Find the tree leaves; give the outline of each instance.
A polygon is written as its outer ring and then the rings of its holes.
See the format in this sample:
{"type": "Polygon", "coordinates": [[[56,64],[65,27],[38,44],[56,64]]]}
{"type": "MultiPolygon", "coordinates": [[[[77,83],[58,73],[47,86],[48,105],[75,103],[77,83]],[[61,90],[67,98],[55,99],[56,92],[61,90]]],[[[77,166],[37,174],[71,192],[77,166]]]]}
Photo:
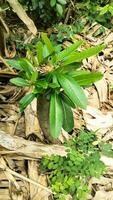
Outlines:
{"type": "Polygon", "coordinates": [[[57,0],[60,4],[65,5],[67,3],[66,0],[57,0]]]}
{"type": "Polygon", "coordinates": [[[50,3],[51,7],[54,7],[56,3],[56,0],[50,0],[50,3]]]}
{"type": "Polygon", "coordinates": [[[51,135],[55,138],[58,138],[59,134],[60,134],[63,122],[63,117],[62,106],[59,96],[55,93],[51,95],[50,106],[50,111],[49,115],[50,121],[50,131],[51,135]]]}
{"type": "Polygon", "coordinates": [[[61,5],[57,3],[56,6],[57,11],[60,16],[62,16],[63,12],[63,9],[61,5]]]}
{"type": "Polygon", "coordinates": [[[81,88],[75,80],[69,76],[65,75],[58,74],[57,79],[58,77],[59,82],[64,90],[65,94],[68,96],[75,105],[81,108],[86,109],[87,104],[87,100],[82,88],[81,88]]]}

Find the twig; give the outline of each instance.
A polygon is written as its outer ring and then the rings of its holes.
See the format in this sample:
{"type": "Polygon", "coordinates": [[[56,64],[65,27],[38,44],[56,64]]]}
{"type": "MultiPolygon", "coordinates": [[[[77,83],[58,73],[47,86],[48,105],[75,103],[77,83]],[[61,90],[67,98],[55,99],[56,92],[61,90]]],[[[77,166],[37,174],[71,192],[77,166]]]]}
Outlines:
{"type": "Polygon", "coordinates": [[[32,35],[36,35],[37,33],[37,29],[34,23],[26,13],[22,6],[18,1],[19,0],[7,0],[10,5],[15,13],[16,13],[21,20],[25,23],[27,27],[30,31],[32,33],[34,34],[32,35]]]}
{"type": "Polygon", "coordinates": [[[5,165],[3,161],[4,161],[2,157],[0,160],[0,167],[2,170],[7,172],[21,179],[23,179],[23,180],[33,184],[47,191],[47,192],[52,193],[52,191],[46,187],[28,178],[23,176],[24,175],[19,174],[16,172],[12,170],[6,166],[5,165]]]}
{"type": "Polygon", "coordinates": [[[70,16],[71,10],[71,2],[68,7],[68,9],[65,20],[64,19],[64,24],[67,24],[68,21],[70,16]]]}

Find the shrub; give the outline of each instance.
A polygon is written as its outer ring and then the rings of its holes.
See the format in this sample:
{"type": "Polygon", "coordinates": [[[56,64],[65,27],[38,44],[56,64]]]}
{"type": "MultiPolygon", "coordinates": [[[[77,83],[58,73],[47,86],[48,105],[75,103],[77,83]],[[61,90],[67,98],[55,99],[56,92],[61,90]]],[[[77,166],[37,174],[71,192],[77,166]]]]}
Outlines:
{"type": "Polygon", "coordinates": [[[43,41],[39,41],[36,45],[35,56],[29,49],[28,53],[30,59],[26,58],[22,58],[18,60],[8,60],[7,62],[12,66],[19,70],[20,77],[10,79],[10,82],[20,87],[27,87],[31,88],[31,93],[25,95],[20,101],[20,105],[21,113],[28,106],[35,97],[38,98],[43,95],[45,99],[46,99],[50,102],[49,115],[47,118],[49,117],[50,130],[51,136],[57,139],[61,131],[61,128],[65,129],[67,132],[71,131],[74,125],[73,113],[71,108],[75,108],[80,107],[78,108],[86,109],[87,103],[87,99],[85,95],[82,87],[90,85],[94,82],[102,78],[102,74],[99,72],[92,72],[80,70],[81,62],[84,58],[87,58],[96,54],[100,52],[104,47],[104,45],[100,45],[84,50],[80,52],[76,50],[82,43],[82,41],[78,41],[74,43],[67,48],[63,50],[57,46],[53,46],[46,34],[42,32],[41,36],[43,41]]]}

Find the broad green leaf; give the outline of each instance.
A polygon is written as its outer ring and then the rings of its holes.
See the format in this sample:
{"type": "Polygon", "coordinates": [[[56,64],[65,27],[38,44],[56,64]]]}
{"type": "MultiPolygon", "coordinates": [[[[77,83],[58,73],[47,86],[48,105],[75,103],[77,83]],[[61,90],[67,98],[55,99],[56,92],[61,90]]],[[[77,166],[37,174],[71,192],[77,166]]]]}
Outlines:
{"type": "Polygon", "coordinates": [[[68,96],[63,92],[62,91],[61,96],[62,100],[71,107],[74,108],[75,108],[75,105],[74,104],[68,96]]]}
{"type": "Polygon", "coordinates": [[[66,58],[66,57],[70,55],[70,53],[71,53],[77,49],[83,42],[84,41],[79,40],[81,41],[78,41],[75,43],[71,45],[64,50],[60,52],[57,56],[56,60],[57,62],[62,60],[66,58]]]}
{"type": "Polygon", "coordinates": [[[74,79],[69,76],[65,75],[58,74],[57,79],[58,77],[59,82],[64,90],[65,93],[71,100],[75,105],[76,106],[81,108],[86,109],[87,104],[87,100],[83,90],[74,79]]]}
{"type": "Polygon", "coordinates": [[[39,41],[36,45],[36,49],[37,53],[38,61],[39,64],[42,63],[43,59],[43,50],[44,50],[42,42],[39,41]]]}
{"type": "Polygon", "coordinates": [[[73,73],[71,73],[71,75],[77,83],[81,86],[86,86],[92,84],[97,81],[101,79],[103,76],[100,72],[91,72],[85,71],[79,70],[81,71],[77,71],[73,73]]]}
{"type": "Polygon", "coordinates": [[[65,60],[65,61],[62,62],[63,67],[64,66],[75,62],[79,62],[84,59],[95,55],[97,54],[105,48],[105,45],[97,45],[99,46],[92,47],[81,52],[75,52],[70,54],[65,60]]]}
{"type": "Polygon", "coordinates": [[[33,70],[33,66],[29,61],[29,60],[25,58],[21,58],[19,61],[19,63],[23,69],[29,76],[29,79],[31,77],[33,70]]]}
{"type": "Polygon", "coordinates": [[[66,104],[62,99],[61,103],[62,101],[63,115],[63,129],[68,132],[69,132],[73,129],[74,125],[73,113],[70,106],[67,105],[69,104],[66,104]]]}
{"type": "Polygon", "coordinates": [[[56,0],[50,0],[50,3],[51,7],[54,7],[56,3],[56,0]]]}
{"type": "Polygon", "coordinates": [[[51,95],[50,106],[50,111],[49,115],[50,121],[50,132],[53,138],[58,138],[60,134],[63,122],[63,115],[62,106],[59,96],[55,93],[51,95]]]}
{"type": "Polygon", "coordinates": [[[18,78],[14,78],[10,79],[10,82],[17,86],[22,87],[26,87],[30,86],[30,83],[26,80],[22,78],[16,77],[18,78]]]}
{"type": "Polygon", "coordinates": [[[41,35],[42,39],[46,46],[49,52],[49,54],[52,54],[54,52],[54,48],[51,42],[47,36],[47,34],[45,33],[41,33],[41,35]]]}
{"type": "Polygon", "coordinates": [[[56,6],[57,11],[60,16],[62,16],[63,12],[63,9],[61,5],[57,3],[56,6]]]}
{"type": "Polygon", "coordinates": [[[65,5],[67,3],[66,0],[57,0],[60,4],[65,5]]]}
{"type": "Polygon", "coordinates": [[[5,59],[6,62],[13,68],[18,69],[16,70],[21,70],[22,72],[23,69],[21,65],[20,65],[18,60],[10,59],[5,59]]]}
{"type": "Polygon", "coordinates": [[[32,102],[35,97],[35,94],[31,93],[27,94],[21,99],[19,103],[20,107],[20,111],[23,112],[26,107],[32,102]]]}

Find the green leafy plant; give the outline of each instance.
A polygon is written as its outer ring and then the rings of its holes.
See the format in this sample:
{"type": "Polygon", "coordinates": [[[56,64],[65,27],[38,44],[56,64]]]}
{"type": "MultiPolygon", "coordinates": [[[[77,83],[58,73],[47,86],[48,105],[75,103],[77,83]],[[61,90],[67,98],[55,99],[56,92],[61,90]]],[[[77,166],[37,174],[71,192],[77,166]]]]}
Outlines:
{"type": "Polygon", "coordinates": [[[67,2],[67,0],[19,0],[22,5],[26,7],[26,8],[33,17],[36,22],[37,24],[38,22],[38,25],[48,26],[52,24],[52,23],[56,23],[57,22],[63,18],[64,18],[64,13],[67,2]]]}
{"type": "Polygon", "coordinates": [[[75,15],[77,19],[81,17],[84,17],[88,21],[92,23],[92,22],[96,22],[95,21],[108,28],[111,28],[112,26],[112,22],[111,18],[113,11],[112,7],[112,3],[110,3],[110,0],[100,1],[102,0],[94,1],[96,0],[91,1],[93,0],[77,0],[75,5],[76,11],[75,10],[75,15]]]}
{"type": "Polygon", "coordinates": [[[51,34],[50,38],[53,42],[54,40],[55,45],[57,43],[62,43],[62,41],[67,40],[72,40],[73,35],[77,33],[79,33],[83,30],[84,26],[84,23],[80,20],[76,20],[76,21],[75,23],[70,25],[66,25],[62,24],[54,25],[53,28],[55,31],[55,33],[51,34]]]}
{"type": "Polygon", "coordinates": [[[54,9],[54,6],[56,10],[58,14],[58,15],[62,16],[64,11],[64,6],[66,5],[67,1],[68,0],[50,0],[50,4],[52,8],[53,7],[54,9]]]}
{"type": "MultiPolygon", "coordinates": [[[[106,169],[104,164],[100,161],[100,155],[101,151],[98,143],[98,147],[93,144],[96,139],[96,136],[94,132],[89,132],[81,131],[78,135],[78,136],[68,141],[65,145],[65,146],[69,148],[68,150],[67,157],[62,157],[53,155],[53,156],[43,158],[41,161],[40,167],[42,172],[48,174],[50,185],[52,189],[55,199],[61,200],[65,200],[66,199],[66,195],[71,195],[73,200],[85,200],[88,192],[89,192],[88,186],[88,182],[91,177],[98,177],[104,173],[106,169]]],[[[105,148],[104,149],[106,152],[105,148]]]]}
{"type": "Polygon", "coordinates": [[[35,56],[29,49],[28,53],[29,55],[29,59],[25,58],[22,58],[18,60],[9,60],[7,61],[11,66],[16,68],[19,72],[19,77],[10,79],[10,82],[20,87],[29,87],[32,92],[26,95],[19,101],[21,113],[27,107],[35,97],[38,98],[42,96],[50,102],[49,109],[49,115],[47,113],[47,118],[49,117],[49,127],[51,136],[55,138],[58,138],[62,128],[69,132],[71,131],[74,125],[73,115],[72,108],[78,108],[86,109],[87,103],[87,99],[85,95],[82,87],[90,85],[94,82],[102,78],[102,74],[99,72],[92,72],[80,70],[81,62],[84,59],[99,53],[104,47],[104,45],[100,45],[81,51],[77,51],[77,49],[82,43],[82,41],[78,41],[74,43],[67,48],[63,50],[59,51],[59,46],[53,46],[53,45],[45,33],[41,34],[42,41],[39,41],[36,45],[35,56]]]}
{"type": "Polygon", "coordinates": [[[109,3],[111,4],[108,4],[103,7],[99,7],[100,15],[103,15],[107,13],[107,12],[111,13],[112,16],[113,14],[113,3],[109,3]]]}

